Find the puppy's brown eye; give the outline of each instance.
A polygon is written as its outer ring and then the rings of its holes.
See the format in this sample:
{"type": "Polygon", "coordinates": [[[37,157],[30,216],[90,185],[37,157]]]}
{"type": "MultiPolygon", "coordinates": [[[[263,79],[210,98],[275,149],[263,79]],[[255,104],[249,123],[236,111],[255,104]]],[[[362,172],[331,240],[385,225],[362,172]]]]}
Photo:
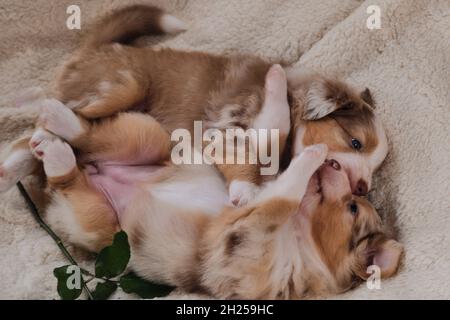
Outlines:
{"type": "Polygon", "coordinates": [[[357,204],[353,201],[350,205],[349,207],[350,211],[350,213],[354,216],[356,216],[358,213],[358,208],[357,204]]]}
{"type": "Polygon", "coordinates": [[[352,147],[356,150],[360,150],[362,147],[362,145],[360,141],[354,138],[353,137],[351,141],[352,147]]]}

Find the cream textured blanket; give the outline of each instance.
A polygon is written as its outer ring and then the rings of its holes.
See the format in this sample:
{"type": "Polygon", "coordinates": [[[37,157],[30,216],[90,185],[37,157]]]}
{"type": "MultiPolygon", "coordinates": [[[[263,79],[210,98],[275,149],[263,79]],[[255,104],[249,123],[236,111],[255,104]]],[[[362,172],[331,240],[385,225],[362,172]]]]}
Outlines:
{"type": "MultiPolygon", "coordinates": [[[[405,244],[406,254],[399,274],[391,280],[382,281],[380,290],[370,290],[364,285],[337,298],[380,299],[403,298],[450,298],[450,37],[450,2],[446,0],[375,0],[369,1],[347,0],[216,0],[162,0],[146,2],[160,5],[186,22],[190,30],[175,37],[158,39],[164,45],[176,48],[203,50],[216,53],[231,52],[251,53],[338,75],[358,87],[370,87],[377,104],[376,112],[384,122],[390,142],[390,155],[376,176],[372,199],[389,224],[397,226],[399,239],[405,244]],[[366,21],[370,15],[366,11],[369,5],[378,5],[381,11],[381,29],[368,30],[366,21]]],[[[123,5],[123,1],[92,1],[0,0],[0,149],[31,127],[36,110],[15,108],[14,98],[23,88],[42,85],[50,94],[57,66],[74,50],[79,31],[66,29],[67,7],[77,3],[81,9],[81,29],[96,16],[112,8],[123,5]]],[[[67,262],[48,235],[39,228],[31,216],[17,190],[13,189],[0,197],[0,298],[39,299],[57,298],[56,284],[51,271],[67,262]]],[[[79,260],[92,265],[86,254],[78,252],[76,256],[79,260]]],[[[118,293],[115,298],[131,298],[118,293]]]]}

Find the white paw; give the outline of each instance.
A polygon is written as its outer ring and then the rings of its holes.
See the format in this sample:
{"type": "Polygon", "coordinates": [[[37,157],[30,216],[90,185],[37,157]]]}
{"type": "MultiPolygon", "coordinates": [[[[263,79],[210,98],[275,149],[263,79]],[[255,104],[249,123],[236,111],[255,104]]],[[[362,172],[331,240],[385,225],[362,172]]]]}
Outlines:
{"type": "Polygon", "coordinates": [[[292,161],[290,166],[298,166],[302,168],[297,168],[305,174],[313,174],[325,161],[326,157],[328,153],[328,146],[325,144],[318,144],[312,145],[307,147],[301,152],[299,156],[295,157],[292,161]]]}
{"type": "Polygon", "coordinates": [[[254,199],[259,191],[259,187],[253,183],[245,181],[233,180],[229,186],[229,190],[230,202],[235,206],[240,207],[245,205],[254,199]]]}
{"type": "Polygon", "coordinates": [[[8,190],[13,187],[16,183],[26,176],[30,174],[34,169],[33,160],[34,160],[28,149],[24,148],[25,149],[18,149],[11,152],[2,164],[0,164],[0,193],[8,190]]]}
{"type": "Polygon", "coordinates": [[[41,160],[42,158],[42,150],[48,142],[50,142],[56,139],[56,136],[42,128],[37,128],[33,134],[29,142],[29,146],[32,154],[38,159],[41,160]]]}
{"type": "Polygon", "coordinates": [[[265,85],[265,94],[264,103],[260,111],[254,120],[253,127],[256,129],[278,129],[280,135],[288,135],[290,128],[290,110],[287,98],[287,82],[285,73],[283,69],[280,65],[273,65],[269,70],[266,76],[265,85]]]}
{"type": "Polygon", "coordinates": [[[302,157],[306,157],[312,161],[316,161],[321,163],[321,164],[325,161],[328,151],[328,146],[325,144],[314,144],[316,145],[307,146],[300,155],[302,157]]]}
{"type": "Polygon", "coordinates": [[[272,98],[276,101],[285,101],[287,98],[287,80],[286,75],[283,69],[279,64],[274,64],[269,70],[266,76],[265,91],[266,89],[266,98],[272,98]]]}
{"type": "Polygon", "coordinates": [[[75,139],[83,133],[83,128],[80,121],[77,117],[72,111],[59,101],[55,99],[47,99],[44,106],[41,114],[39,118],[40,124],[47,130],[64,139],[69,141],[75,139]]]}
{"type": "Polygon", "coordinates": [[[49,177],[58,177],[66,175],[70,173],[76,166],[76,159],[72,149],[68,144],[58,139],[51,141],[45,141],[38,146],[39,150],[42,154],[42,159],[44,167],[45,174],[49,177]]]}
{"type": "Polygon", "coordinates": [[[164,14],[160,19],[160,26],[162,30],[166,33],[174,34],[177,33],[187,30],[186,25],[180,20],[174,16],[169,14],[164,14]]]}

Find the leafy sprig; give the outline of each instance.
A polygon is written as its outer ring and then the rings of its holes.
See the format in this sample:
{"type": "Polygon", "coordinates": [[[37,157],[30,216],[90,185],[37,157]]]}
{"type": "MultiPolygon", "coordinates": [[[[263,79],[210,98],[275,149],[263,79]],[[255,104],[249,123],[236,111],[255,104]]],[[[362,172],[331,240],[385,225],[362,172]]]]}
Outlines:
{"type": "Polygon", "coordinates": [[[69,260],[70,264],[55,268],[52,272],[57,279],[57,291],[60,297],[65,300],[73,300],[79,298],[84,289],[89,299],[96,300],[106,300],[120,287],[124,292],[136,294],[142,298],[151,299],[149,298],[160,297],[168,295],[174,288],[163,284],[159,284],[147,281],[141,278],[133,272],[124,273],[130,260],[131,253],[127,235],[125,231],[120,231],[114,235],[113,243],[101,250],[96,259],[95,264],[95,274],[92,273],[85,269],[80,267],[76,261],[69,252],[62,241],[41,217],[36,206],[26,191],[21,182],[17,182],[17,186],[32,214],[35,219],[39,224],[52,238],[56,243],[63,254],[69,260]],[[86,283],[97,280],[95,290],[91,291],[86,283]]]}
{"type": "Polygon", "coordinates": [[[112,244],[101,250],[96,259],[95,264],[95,275],[85,269],[78,266],[79,272],[75,272],[76,268],[71,268],[72,265],[67,265],[60,267],[54,269],[54,275],[58,281],[57,287],[58,293],[62,299],[67,300],[77,299],[81,295],[82,289],[81,285],[96,279],[97,283],[95,289],[92,293],[92,298],[96,300],[103,300],[107,299],[120,287],[124,292],[136,294],[142,298],[150,298],[166,296],[174,289],[170,286],[149,282],[141,278],[132,272],[124,273],[130,259],[130,249],[127,234],[123,231],[116,233],[112,244]],[[78,287],[73,284],[74,277],[79,277],[78,282],[78,287]],[[89,277],[88,281],[84,277],[89,277]]]}

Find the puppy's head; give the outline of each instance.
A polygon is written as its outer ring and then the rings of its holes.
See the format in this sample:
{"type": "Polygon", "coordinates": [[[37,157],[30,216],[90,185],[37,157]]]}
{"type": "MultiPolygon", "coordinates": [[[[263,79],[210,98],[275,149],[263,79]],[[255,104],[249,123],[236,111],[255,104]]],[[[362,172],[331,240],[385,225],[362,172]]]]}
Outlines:
{"type": "Polygon", "coordinates": [[[391,276],[396,272],[403,249],[402,245],[393,239],[389,238],[383,229],[382,221],[373,206],[365,199],[352,194],[347,176],[337,162],[331,165],[326,163],[311,179],[308,194],[306,194],[308,206],[302,210],[307,210],[314,246],[323,262],[328,268],[336,282],[338,289],[343,290],[351,288],[357,279],[362,280],[367,279],[369,275],[367,270],[369,266],[376,266],[379,276],[383,278],[391,276]]]}
{"type": "Polygon", "coordinates": [[[342,165],[350,180],[352,194],[363,195],[370,191],[372,175],[386,157],[388,148],[386,136],[383,128],[373,111],[373,101],[368,89],[359,93],[342,82],[326,78],[319,75],[299,75],[298,73],[288,72],[290,99],[292,113],[293,133],[293,154],[299,154],[306,146],[321,143],[327,144],[329,148],[329,157],[337,160],[342,165]]]}

